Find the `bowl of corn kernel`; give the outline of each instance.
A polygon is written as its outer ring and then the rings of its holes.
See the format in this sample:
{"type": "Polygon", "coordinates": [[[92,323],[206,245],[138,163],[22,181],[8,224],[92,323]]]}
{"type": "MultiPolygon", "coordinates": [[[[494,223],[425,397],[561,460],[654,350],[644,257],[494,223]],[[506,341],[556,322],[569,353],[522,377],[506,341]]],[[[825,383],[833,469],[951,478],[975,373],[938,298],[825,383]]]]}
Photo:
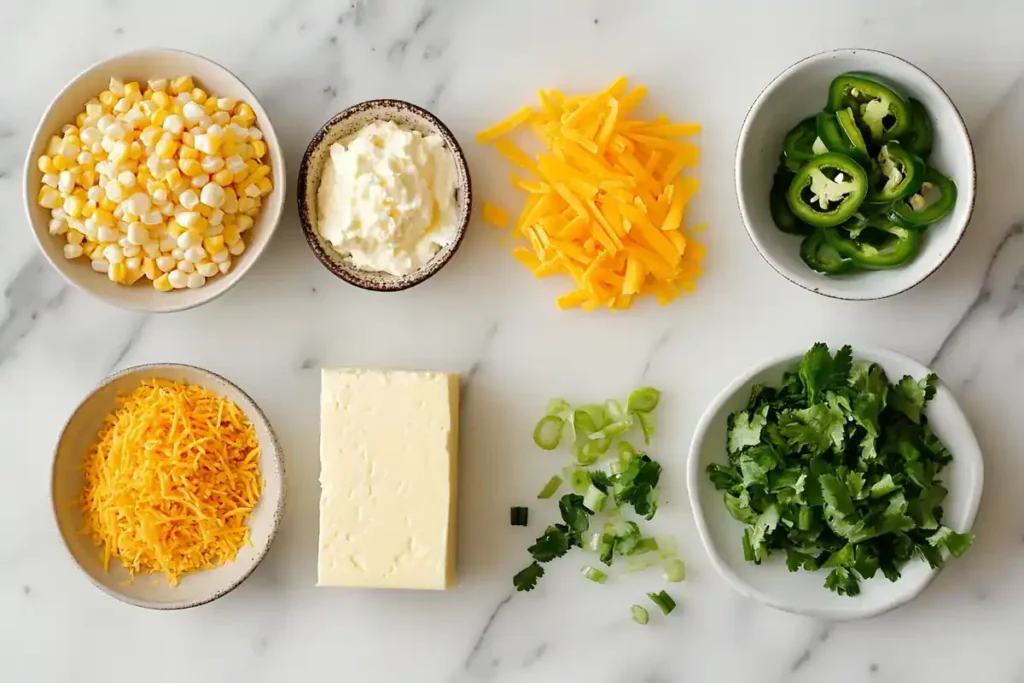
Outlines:
{"type": "Polygon", "coordinates": [[[73,79],[50,104],[32,139],[24,171],[26,209],[34,234],[46,258],[70,283],[114,305],[152,312],[171,312],[195,307],[221,295],[248,271],[268,244],[279,221],[285,196],[283,155],[268,116],[251,91],[227,69],[198,55],[169,49],[150,49],[128,53],[93,65],[73,79]]]}

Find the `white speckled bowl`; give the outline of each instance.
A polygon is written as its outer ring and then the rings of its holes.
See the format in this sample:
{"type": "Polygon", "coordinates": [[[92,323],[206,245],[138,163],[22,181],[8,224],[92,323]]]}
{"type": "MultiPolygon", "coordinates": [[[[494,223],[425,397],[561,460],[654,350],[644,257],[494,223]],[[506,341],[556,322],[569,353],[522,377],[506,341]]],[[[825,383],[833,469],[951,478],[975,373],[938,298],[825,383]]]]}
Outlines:
{"type": "Polygon", "coordinates": [[[199,55],[172,49],[145,49],[120,55],[94,64],[78,75],[58,93],[48,107],[35,132],[27,154],[24,171],[25,206],[30,226],[44,256],[67,281],[88,293],[118,307],[157,313],[179,311],[199,306],[220,296],[241,279],[255,263],[270,242],[281,216],[286,192],[286,174],[283,154],[269,117],[249,88],[226,68],[199,55]],[[145,83],[148,79],[192,75],[199,86],[214,94],[247,102],[253,109],[267,146],[274,188],[264,201],[253,227],[246,234],[246,252],[233,259],[234,266],[227,274],[214,276],[201,288],[159,292],[145,278],[131,286],[119,285],[93,270],[87,257],[68,261],[63,255],[64,237],[49,235],[50,212],[36,202],[42,178],[36,161],[45,150],[50,136],[58,133],[83,110],[86,102],[107,88],[111,76],[145,83]]]}
{"type": "Polygon", "coordinates": [[[737,144],[735,178],[740,213],[751,240],[764,259],[782,276],[807,290],[830,297],[851,300],[872,300],[896,295],[922,282],[945,262],[961,239],[973,212],[976,190],[975,158],[968,131],[956,107],[939,85],[921,69],[898,57],[882,52],[860,49],[842,49],[813,55],[791,66],[772,81],[756,99],[743,124],[737,144]],[[805,265],[798,254],[801,238],[781,232],[774,224],[769,209],[769,195],[785,134],[804,118],[822,110],[830,82],[845,71],[869,71],[885,77],[925,105],[933,119],[935,143],[928,163],[955,180],[958,190],[957,204],[949,216],[928,228],[921,251],[913,262],[899,269],[869,272],[864,271],[837,277],[816,273],[805,265]]]}
{"type": "MultiPolygon", "coordinates": [[[[697,427],[690,450],[687,475],[688,494],[700,536],[718,573],[739,593],[781,610],[823,619],[846,620],[874,616],[898,607],[920,594],[937,573],[924,560],[914,559],[902,568],[902,578],[893,584],[880,575],[862,583],[862,593],[856,597],[838,596],[823,586],[826,571],[789,573],[782,555],[775,554],[760,565],[744,561],[741,542],[744,525],[731,516],[724,505],[722,495],[707,478],[706,467],[713,462],[726,462],[726,426],[728,415],[746,407],[752,386],[756,384],[778,384],[784,371],[796,367],[804,352],[800,351],[769,360],[741,375],[719,394],[705,412],[697,427]]],[[[952,453],[953,459],[939,476],[950,492],[944,504],[945,523],[956,531],[972,529],[980,502],[984,478],[982,453],[969,423],[950,391],[940,383],[937,393],[926,409],[930,424],[952,453]]],[[[854,348],[855,360],[874,362],[882,366],[891,382],[907,374],[919,379],[931,372],[918,362],[892,351],[854,348]]],[[[970,550],[965,557],[954,562],[970,561],[970,550]]]]}
{"type": "Polygon", "coordinates": [[[285,481],[282,453],[269,421],[253,400],[238,387],[219,375],[197,367],[174,364],[153,364],[129,368],[112,376],[85,398],[73,413],[59,437],[52,469],[52,502],[58,527],[65,544],[74,559],[92,583],[108,594],[131,605],[160,610],[184,609],[204,604],[225,595],[243,582],[264,558],[278,528],[283,511],[285,481]],[[142,381],[155,378],[194,384],[216,392],[238,405],[255,427],[261,450],[260,468],[264,481],[264,489],[259,503],[249,517],[251,543],[239,552],[235,560],[216,569],[185,575],[176,587],[169,585],[163,577],[137,575],[133,581],[117,560],[112,559],[109,571],[104,573],[100,549],[82,531],[84,524],[79,501],[84,484],[82,466],[85,455],[94,443],[107,415],[115,408],[116,397],[133,391],[142,381]]]}

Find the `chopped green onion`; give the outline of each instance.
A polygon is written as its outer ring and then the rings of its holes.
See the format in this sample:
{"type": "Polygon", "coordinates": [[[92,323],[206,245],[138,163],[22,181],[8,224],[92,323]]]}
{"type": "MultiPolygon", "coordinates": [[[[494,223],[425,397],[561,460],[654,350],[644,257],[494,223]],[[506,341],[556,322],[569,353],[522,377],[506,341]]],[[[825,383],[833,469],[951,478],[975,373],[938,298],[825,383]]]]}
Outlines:
{"type": "Polygon", "coordinates": [[[650,413],[656,409],[660,400],[660,391],[650,387],[645,387],[634,390],[630,395],[627,402],[627,410],[631,413],[650,413]]]}
{"type": "Polygon", "coordinates": [[[545,450],[553,450],[557,448],[561,440],[564,423],[563,419],[555,415],[547,415],[538,422],[533,433],[533,439],[536,445],[545,450]]]}
{"type": "Polygon", "coordinates": [[[563,417],[565,413],[571,410],[570,404],[562,398],[554,398],[549,401],[547,408],[547,415],[555,415],[563,417]]]}
{"type": "Polygon", "coordinates": [[[632,573],[645,570],[659,565],[662,560],[657,553],[646,553],[641,555],[636,555],[626,558],[625,573],[632,573]]]}
{"type": "Polygon", "coordinates": [[[667,615],[675,609],[677,603],[663,590],[658,593],[647,593],[648,597],[660,608],[663,614],[667,615]]]}
{"type": "Polygon", "coordinates": [[[640,554],[657,551],[659,549],[657,541],[654,538],[646,537],[641,539],[636,545],[634,550],[634,554],[640,554]]]}
{"type": "Polygon", "coordinates": [[[584,538],[584,542],[583,547],[592,552],[599,552],[600,548],[600,541],[602,534],[596,531],[588,531],[584,538]]]}
{"type": "Polygon", "coordinates": [[[577,461],[580,465],[587,466],[593,465],[599,460],[601,455],[607,451],[611,444],[611,438],[602,438],[599,440],[586,440],[582,444],[576,443],[575,450],[577,461]]]}
{"type": "Polygon", "coordinates": [[[592,484],[588,488],[583,500],[583,506],[594,513],[602,511],[607,500],[607,494],[592,484]]]}
{"type": "Polygon", "coordinates": [[[613,563],[613,554],[616,544],[616,535],[606,532],[599,536],[598,542],[596,550],[599,554],[599,558],[601,562],[609,566],[613,563]]]}
{"type": "Polygon", "coordinates": [[[645,444],[650,444],[653,437],[656,431],[654,418],[652,413],[646,413],[642,412],[637,414],[638,419],[644,436],[645,444]]]}
{"type": "Polygon", "coordinates": [[[545,485],[537,496],[538,499],[550,499],[557,491],[563,482],[563,478],[557,475],[553,475],[545,485]]]}
{"type": "Polygon", "coordinates": [[[664,577],[666,581],[674,583],[684,581],[686,577],[686,568],[685,564],[682,560],[677,558],[668,560],[665,564],[664,573],[664,577]]]}
{"type": "Polygon", "coordinates": [[[628,421],[628,414],[626,410],[622,405],[621,402],[615,399],[610,399],[604,403],[605,410],[612,422],[619,422],[628,421]]]}
{"type": "Polygon", "coordinates": [[[620,555],[633,555],[642,538],[638,525],[633,522],[626,522],[627,530],[616,540],[616,548],[620,555]]]}
{"type": "Polygon", "coordinates": [[[563,475],[568,481],[572,490],[579,495],[583,495],[587,490],[591,484],[590,474],[584,469],[578,466],[568,466],[563,469],[563,475]]]}
{"type": "Polygon", "coordinates": [[[607,581],[608,575],[604,572],[598,569],[588,566],[584,566],[581,571],[586,578],[593,582],[603,584],[607,581]]]}
{"type": "Polygon", "coordinates": [[[516,526],[528,526],[528,507],[511,507],[510,514],[511,525],[516,526]]]}
{"type": "Polygon", "coordinates": [[[632,425],[631,421],[623,420],[624,421],[613,422],[609,424],[602,429],[590,434],[588,438],[592,440],[605,439],[610,439],[618,436],[628,431],[632,425]]]}
{"type": "Polygon", "coordinates": [[[750,528],[748,527],[744,532],[742,538],[742,548],[745,561],[750,562],[759,563],[750,538],[750,528]]]}
{"type": "Polygon", "coordinates": [[[646,625],[649,621],[649,613],[644,607],[637,605],[631,605],[631,618],[637,623],[641,625],[646,625]]]}

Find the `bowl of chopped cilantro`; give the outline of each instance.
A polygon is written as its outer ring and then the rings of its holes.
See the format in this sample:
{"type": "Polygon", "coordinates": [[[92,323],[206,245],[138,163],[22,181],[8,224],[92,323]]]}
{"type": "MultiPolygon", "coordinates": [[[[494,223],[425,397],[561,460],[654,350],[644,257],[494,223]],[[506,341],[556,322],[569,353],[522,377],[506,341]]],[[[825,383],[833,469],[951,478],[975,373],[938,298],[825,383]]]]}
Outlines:
{"type": "Polygon", "coordinates": [[[983,482],[983,457],[970,425],[950,391],[925,366],[892,351],[843,347],[834,352],[820,342],[805,353],[777,357],[741,375],[714,400],[697,426],[688,461],[688,490],[698,530],[716,570],[741,594],[786,611],[834,620],[861,618],[884,613],[918,596],[950,557],[962,557],[973,541],[971,530],[979,506],[983,482]]]}

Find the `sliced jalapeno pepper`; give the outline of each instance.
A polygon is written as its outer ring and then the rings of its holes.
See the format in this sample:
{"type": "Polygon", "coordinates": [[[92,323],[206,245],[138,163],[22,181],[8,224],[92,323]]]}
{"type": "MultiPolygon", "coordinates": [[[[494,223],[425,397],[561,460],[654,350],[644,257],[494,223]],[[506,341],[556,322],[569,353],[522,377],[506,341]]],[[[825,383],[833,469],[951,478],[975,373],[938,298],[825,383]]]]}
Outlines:
{"type": "Polygon", "coordinates": [[[882,146],[877,157],[880,174],[873,180],[867,200],[874,204],[888,204],[909,197],[917,192],[923,183],[926,170],[923,160],[917,155],[911,152],[894,140],[882,146]]]}
{"type": "Polygon", "coordinates": [[[827,242],[821,230],[817,230],[804,239],[801,245],[800,254],[802,259],[812,270],[829,275],[837,275],[847,273],[853,270],[855,266],[852,260],[843,256],[827,242]]]}
{"type": "Polygon", "coordinates": [[[922,229],[944,218],[953,208],[957,199],[957,188],[954,180],[929,167],[924,175],[924,180],[917,193],[910,196],[908,200],[895,202],[888,211],[889,218],[898,225],[912,229],[922,229]]]}
{"type": "Polygon", "coordinates": [[[828,151],[832,151],[847,155],[862,164],[866,164],[868,160],[868,150],[862,134],[857,125],[851,108],[845,108],[834,113],[828,112],[820,112],[816,117],[816,129],[818,137],[828,151]]]}
{"type": "Polygon", "coordinates": [[[834,112],[847,107],[852,109],[858,124],[862,129],[866,130],[871,141],[877,144],[900,137],[910,129],[911,113],[906,102],[898,93],[875,74],[860,72],[847,72],[836,77],[830,84],[827,109],[834,112]]]}
{"type": "Polygon", "coordinates": [[[802,121],[786,134],[784,139],[782,157],[786,167],[795,173],[808,161],[817,155],[812,149],[817,137],[814,117],[810,117],[802,121]]]}
{"type": "Polygon", "coordinates": [[[926,160],[932,149],[934,136],[932,121],[929,113],[922,103],[916,99],[910,98],[908,104],[911,114],[910,130],[902,137],[903,145],[912,152],[926,160]]]}
{"type": "Polygon", "coordinates": [[[868,178],[863,168],[849,157],[835,152],[831,152],[811,159],[794,176],[787,193],[787,201],[791,210],[797,219],[814,227],[822,227],[838,225],[851,218],[868,194],[868,178]]]}
{"type": "Polygon", "coordinates": [[[898,226],[884,218],[872,219],[856,239],[842,227],[829,227],[821,230],[825,240],[839,255],[852,261],[855,266],[863,269],[878,270],[898,268],[912,261],[920,251],[921,241],[921,233],[898,226]]]}
{"type": "Polygon", "coordinates": [[[770,210],[774,223],[782,232],[799,235],[806,235],[813,231],[812,227],[802,222],[795,217],[788,204],[786,195],[794,174],[784,166],[780,166],[776,172],[770,195],[770,210]]]}

